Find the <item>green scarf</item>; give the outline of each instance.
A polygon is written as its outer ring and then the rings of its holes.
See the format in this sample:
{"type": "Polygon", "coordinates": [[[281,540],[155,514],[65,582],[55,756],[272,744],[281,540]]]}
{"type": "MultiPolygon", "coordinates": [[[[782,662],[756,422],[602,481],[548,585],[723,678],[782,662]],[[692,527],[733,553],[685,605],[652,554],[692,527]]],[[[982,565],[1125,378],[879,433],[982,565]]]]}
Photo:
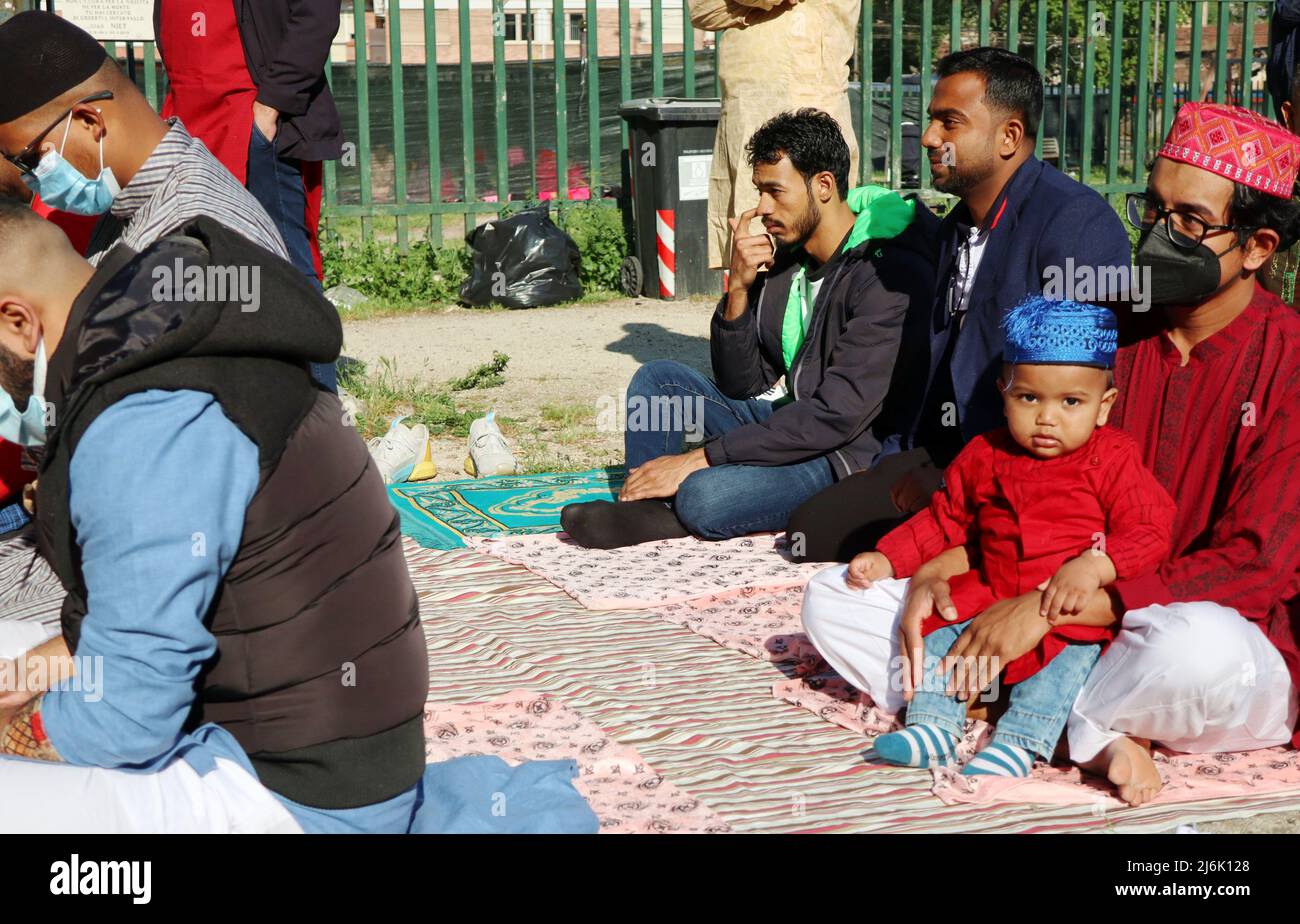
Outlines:
{"type": "MultiPolygon", "coordinates": [[[[846,252],[869,240],[883,240],[897,237],[912,221],[915,214],[915,201],[903,199],[896,191],[881,186],[863,186],[848,190],[846,198],[847,206],[858,216],[841,251],[846,252]]],[[[800,265],[792,279],[783,320],[781,340],[783,358],[787,374],[791,370],[794,358],[805,340],[812,315],[811,295],[806,266],[800,265]]]]}

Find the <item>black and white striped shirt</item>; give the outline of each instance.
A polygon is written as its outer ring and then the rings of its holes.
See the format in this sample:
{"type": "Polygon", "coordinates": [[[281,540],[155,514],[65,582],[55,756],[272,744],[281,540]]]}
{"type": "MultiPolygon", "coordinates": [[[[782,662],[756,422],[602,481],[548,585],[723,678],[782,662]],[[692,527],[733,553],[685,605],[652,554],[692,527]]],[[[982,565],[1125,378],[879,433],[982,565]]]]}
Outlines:
{"type": "Polygon", "coordinates": [[[254,196],[214,157],[202,142],[190,135],[178,118],[171,118],[169,130],[146,161],[113,201],[110,212],[96,226],[85,256],[96,266],[117,243],[140,251],[202,214],[209,217],[231,230],[287,259],[287,250],[275,224],[254,196]]]}

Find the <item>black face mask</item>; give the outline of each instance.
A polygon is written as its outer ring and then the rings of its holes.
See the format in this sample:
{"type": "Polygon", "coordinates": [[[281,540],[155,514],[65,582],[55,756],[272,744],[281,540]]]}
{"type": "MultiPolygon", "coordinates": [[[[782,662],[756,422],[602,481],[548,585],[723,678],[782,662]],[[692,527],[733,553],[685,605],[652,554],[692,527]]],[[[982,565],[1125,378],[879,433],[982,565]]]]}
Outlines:
{"type": "Polygon", "coordinates": [[[1220,262],[1221,256],[1202,243],[1190,251],[1179,248],[1170,238],[1164,222],[1157,222],[1139,241],[1134,258],[1134,266],[1139,270],[1150,269],[1150,302],[1159,305],[1191,305],[1201,302],[1220,288],[1221,271],[1220,262]]]}

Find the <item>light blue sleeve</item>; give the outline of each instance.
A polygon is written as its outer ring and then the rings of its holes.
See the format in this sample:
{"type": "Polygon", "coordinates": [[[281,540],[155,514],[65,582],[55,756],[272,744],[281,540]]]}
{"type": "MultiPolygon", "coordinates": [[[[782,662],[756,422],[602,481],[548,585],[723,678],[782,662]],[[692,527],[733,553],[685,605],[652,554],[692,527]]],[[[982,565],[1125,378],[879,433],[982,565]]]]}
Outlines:
{"type": "Polygon", "coordinates": [[[194,701],[196,676],[216,651],[216,642],[204,619],[240,544],[246,509],[260,481],[257,448],[225,415],[211,394],[151,390],[127,397],[103,412],[86,430],[70,466],[70,510],[81,551],[88,606],[76,654],[81,677],[66,680],[44,697],[43,720],[52,744],[69,764],[148,769],[164,762],[182,739],[182,727],[194,701]]]}

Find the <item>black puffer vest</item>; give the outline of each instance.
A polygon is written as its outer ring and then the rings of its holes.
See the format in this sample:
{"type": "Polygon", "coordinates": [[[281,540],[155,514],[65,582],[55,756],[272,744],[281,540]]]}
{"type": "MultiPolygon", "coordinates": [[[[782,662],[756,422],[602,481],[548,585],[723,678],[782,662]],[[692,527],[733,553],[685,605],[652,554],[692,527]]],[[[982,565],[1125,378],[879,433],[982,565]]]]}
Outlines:
{"type": "Polygon", "coordinates": [[[427,663],[416,598],[402,551],[398,521],[365,445],[345,420],[337,398],[313,386],[307,363],[333,361],[342,343],[336,310],[290,265],[204,217],[138,254],[119,247],[100,267],[77,301],[50,364],[45,396],[57,412],[38,474],[38,536],[42,551],[67,589],[62,616],[63,634],[74,653],[87,612],[79,544],[69,516],[69,466],[80,438],[101,412],[128,395],[150,389],[203,391],[214,395],[228,418],[259,448],[260,482],[246,513],[241,544],[207,616],[219,650],[200,678],[188,729],[210,721],[227,729],[245,749],[265,786],[297,802],[326,809],[359,807],[391,798],[414,785],[424,769],[422,713],[427,691],[427,663]],[[223,267],[259,274],[260,308],[244,312],[235,295],[197,300],[155,298],[159,268],[181,269],[223,267]]]}

